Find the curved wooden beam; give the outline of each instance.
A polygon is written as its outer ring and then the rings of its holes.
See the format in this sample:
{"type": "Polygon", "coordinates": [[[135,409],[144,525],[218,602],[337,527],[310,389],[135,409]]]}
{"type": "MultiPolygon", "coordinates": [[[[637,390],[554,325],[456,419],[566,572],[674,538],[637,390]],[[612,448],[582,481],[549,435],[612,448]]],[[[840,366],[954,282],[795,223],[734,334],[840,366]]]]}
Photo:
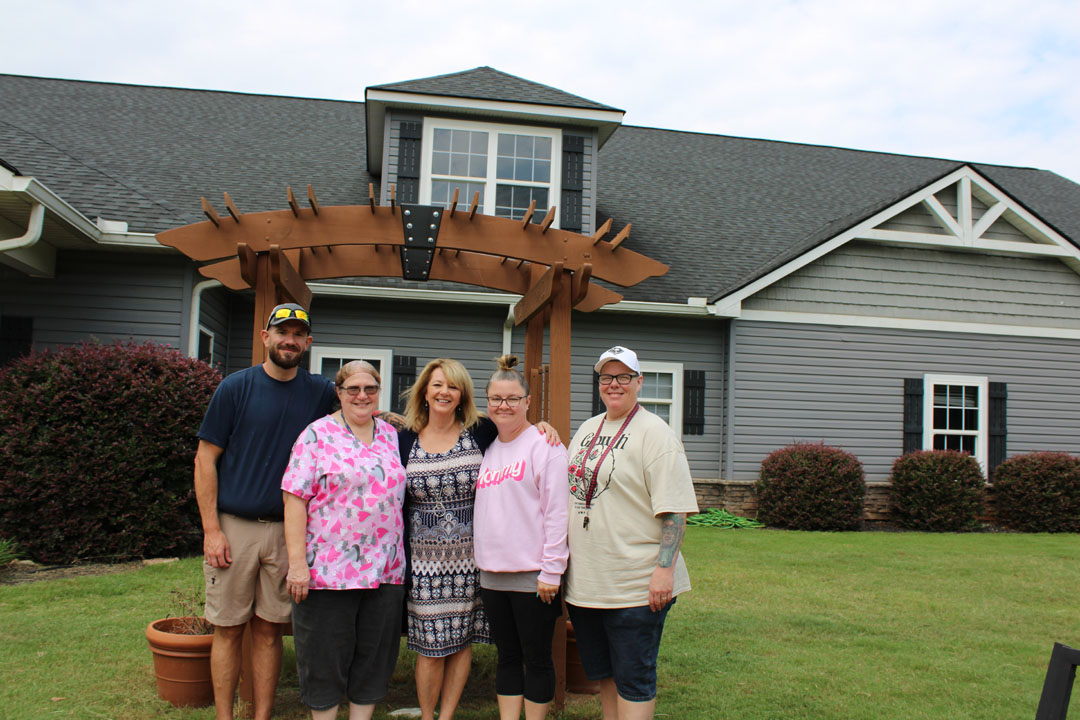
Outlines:
{"type": "MultiPolygon", "coordinates": [[[[283,250],[320,246],[337,247],[381,244],[396,247],[402,246],[401,219],[395,208],[377,207],[374,214],[368,205],[320,207],[318,216],[303,214],[297,217],[289,210],[244,214],[245,223],[223,223],[219,228],[206,221],[163,232],[156,236],[163,245],[175,247],[196,261],[212,261],[234,256],[237,243],[245,242],[256,252],[266,252],[271,244],[279,244],[283,250]]],[[[460,214],[445,217],[440,228],[438,247],[466,252],[504,255],[547,266],[562,261],[567,270],[577,273],[586,262],[592,264],[592,276],[623,287],[632,286],[648,278],[665,274],[669,266],[613,243],[599,242],[594,245],[592,238],[568,231],[551,229],[539,236],[522,229],[520,221],[478,214],[471,218],[460,214]]]]}
{"type": "MultiPolygon", "coordinates": [[[[431,279],[465,284],[525,295],[530,287],[530,269],[527,265],[519,268],[512,263],[502,263],[498,257],[462,251],[456,258],[451,254],[437,256],[432,266],[431,279]]],[[[303,280],[327,279],[351,277],[401,277],[400,259],[397,253],[380,253],[372,246],[340,246],[332,255],[302,249],[298,269],[303,280]]],[[[225,287],[234,290],[245,290],[252,287],[242,276],[240,261],[235,257],[200,267],[200,273],[207,278],[219,280],[225,287]]],[[[609,289],[590,283],[585,297],[574,307],[581,312],[590,312],[621,300],[621,295],[609,289]]]]}

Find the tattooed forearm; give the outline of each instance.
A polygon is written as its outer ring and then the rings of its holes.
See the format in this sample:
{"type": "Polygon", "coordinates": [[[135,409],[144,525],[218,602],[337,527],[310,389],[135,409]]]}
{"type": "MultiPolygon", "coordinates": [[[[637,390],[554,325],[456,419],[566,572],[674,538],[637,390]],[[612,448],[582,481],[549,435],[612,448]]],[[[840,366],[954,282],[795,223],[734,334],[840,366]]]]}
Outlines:
{"type": "Polygon", "coordinates": [[[673,513],[664,513],[659,516],[662,523],[661,536],[661,541],[658,565],[665,568],[672,566],[679,551],[685,532],[685,514],[673,513]]]}

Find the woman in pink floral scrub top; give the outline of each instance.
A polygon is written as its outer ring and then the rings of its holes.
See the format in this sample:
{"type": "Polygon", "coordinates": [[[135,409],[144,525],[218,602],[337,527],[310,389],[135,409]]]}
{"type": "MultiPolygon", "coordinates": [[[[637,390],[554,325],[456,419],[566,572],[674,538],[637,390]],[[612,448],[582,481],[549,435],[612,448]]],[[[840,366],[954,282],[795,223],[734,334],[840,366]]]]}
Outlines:
{"type": "Polygon", "coordinates": [[[285,534],[289,557],[288,590],[293,600],[293,623],[302,701],[311,709],[313,719],[334,718],[343,694],[350,700],[350,718],[371,718],[375,703],[384,696],[397,659],[404,593],[403,502],[407,479],[399,455],[397,434],[392,426],[372,416],[377,409],[381,381],[377,371],[364,361],[347,363],[337,374],[336,385],[342,409],[312,423],[303,431],[294,446],[282,483],[285,506],[285,534]]]}

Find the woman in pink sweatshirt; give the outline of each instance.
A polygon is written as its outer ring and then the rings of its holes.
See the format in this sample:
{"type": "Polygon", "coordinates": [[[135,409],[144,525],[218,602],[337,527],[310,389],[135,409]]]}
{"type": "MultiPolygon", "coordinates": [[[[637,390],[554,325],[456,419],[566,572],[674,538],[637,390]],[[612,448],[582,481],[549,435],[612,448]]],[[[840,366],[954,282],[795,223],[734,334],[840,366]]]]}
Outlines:
{"type": "Polygon", "coordinates": [[[566,479],[568,456],[564,445],[550,446],[526,417],[530,402],[528,382],[515,367],[519,359],[509,354],[498,359],[498,368],[487,384],[488,413],[498,429],[498,437],[485,453],[477,484],[474,515],[474,553],[480,576],[483,602],[498,653],[496,689],[501,720],[518,720],[524,704],[526,720],[542,720],[554,695],[555,674],[551,651],[555,620],[561,615],[560,584],[568,562],[567,527],[569,488],[566,479]]]}

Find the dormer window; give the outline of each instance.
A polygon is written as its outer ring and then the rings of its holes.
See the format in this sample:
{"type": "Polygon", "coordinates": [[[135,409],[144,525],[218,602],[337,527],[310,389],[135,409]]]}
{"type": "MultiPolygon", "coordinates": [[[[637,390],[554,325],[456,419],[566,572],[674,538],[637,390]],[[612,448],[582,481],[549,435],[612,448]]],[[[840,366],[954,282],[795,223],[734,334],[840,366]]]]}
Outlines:
{"type": "Polygon", "coordinates": [[[455,188],[458,189],[458,210],[468,210],[474,193],[479,192],[479,210],[485,214],[521,220],[533,200],[537,204],[533,222],[539,223],[559,192],[557,180],[560,176],[561,133],[555,129],[491,124],[429,118],[424,123],[422,147],[426,148],[421,165],[421,203],[448,207],[455,188]]]}

